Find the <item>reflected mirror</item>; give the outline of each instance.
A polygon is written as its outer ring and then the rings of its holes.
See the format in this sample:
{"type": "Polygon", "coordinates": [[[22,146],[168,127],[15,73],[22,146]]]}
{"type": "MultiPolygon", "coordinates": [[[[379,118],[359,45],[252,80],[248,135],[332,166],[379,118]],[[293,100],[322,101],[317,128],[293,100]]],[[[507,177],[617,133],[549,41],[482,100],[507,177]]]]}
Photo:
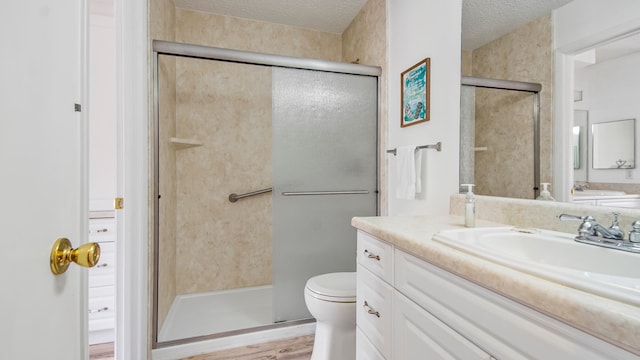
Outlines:
{"type": "Polygon", "coordinates": [[[588,154],[587,146],[588,132],[588,111],[584,110],[574,110],[573,144],[573,148],[574,168],[573,173],[574,181],[579,182],[587,182],[588,154]]]}
{"type": "Polygon", "coordinates": [[[592,145],[593,169],[635,169],[635,119],[623,120],[592,124],[592,145]]]}
{"type": "Polygon", "coordinates": [[[581,127],[579,126],[574,126],[573,129],[573,159],[574,169],[580,169],[581,164],[580,157],[580,149],[581,127]]]}

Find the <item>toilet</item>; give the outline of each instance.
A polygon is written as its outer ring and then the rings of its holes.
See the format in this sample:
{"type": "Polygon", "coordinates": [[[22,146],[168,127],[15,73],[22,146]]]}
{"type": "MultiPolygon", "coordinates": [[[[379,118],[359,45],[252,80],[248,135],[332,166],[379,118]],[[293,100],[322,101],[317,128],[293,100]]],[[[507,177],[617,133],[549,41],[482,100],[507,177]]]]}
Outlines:
{"type": "Polygon", "coordinates": [[[305,288],[305,303],[310,313],[316,320],[316,328],[315,337],[311,360],[348,360],[355,359],[356,331],[356,272],[339,272],[320,275],[310,278],[307,282],[305,288]]]}

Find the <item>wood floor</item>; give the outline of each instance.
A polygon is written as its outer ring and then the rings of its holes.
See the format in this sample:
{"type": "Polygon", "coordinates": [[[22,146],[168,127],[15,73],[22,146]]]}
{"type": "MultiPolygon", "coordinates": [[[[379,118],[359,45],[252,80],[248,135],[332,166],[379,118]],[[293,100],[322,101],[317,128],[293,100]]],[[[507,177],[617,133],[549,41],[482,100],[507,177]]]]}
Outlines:
{"type": "MultiPolygon", "coordinates": [[[[185,358],[180,360],[310,360],[314,341],[314,334],[310,335],[254,345],[185,358]]],[[[113,343],[90,345],[90,360],[115,360],[113,343]]]]}
{"type": "Polygon", "coordinates": [[[180,360],[310,360],[314,339],[314,334],[305,336],[288,339],[266,343],[228,350],[185,358],[180,360]]]}
{"type": "Polygon", "coordinates": [[[114,353],[114,342],[109,343],[90,345],[89,348],[90,360],[115,360],[114,353]]]}

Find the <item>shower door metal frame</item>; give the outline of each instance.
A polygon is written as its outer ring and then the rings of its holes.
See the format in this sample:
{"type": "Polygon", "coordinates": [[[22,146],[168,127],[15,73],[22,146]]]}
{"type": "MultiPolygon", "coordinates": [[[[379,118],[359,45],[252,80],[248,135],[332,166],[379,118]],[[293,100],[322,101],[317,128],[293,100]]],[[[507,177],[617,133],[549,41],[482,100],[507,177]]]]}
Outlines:
{"type": "MultiPolygon", "coordinates": [[[[205,340],[249,333],[264,330],[291,326],[313,321],[308,319],[279,323],[258,327],[188,338],[158,342],[158,293],[159,281],[158,277],[159,269],[159,202],[160,198],[159,185],[159,76],[158,57],[162,55],[229,62],[252,65],[290,68],[377,77],[377,107],[376,130],[380,122],[380,83],[379,78],[382,72],[381,67],[304,58],[251,52],[183,43],[157,40],[152,40],[152,64],[153,118],[150,131],[151,138],[152,168],[153,223],[150,231],[153,235],[152,321],[152,349],[166,347],[205,340]]],[[[378,150],[376,146],[376,175],[379,170],[379,163],[378,150]]],[[[376,144],[379,144],[379,129],[376,133],[376,144]]],[[[376,212],[379,213],[379,199],[376,212]]],[[[375,178],[379,188],[379,179],[375,178]]]]}
{"type": "Polygon", "coordinates": [[[517,81],[477,77],[465,76],[461,76],[461,86],[471,86],[479,88],[488,88],[502,90],[518,91],[531,93],[534,95],[533,104],[533,118],[534,122],[533,126],[534,136],[533,140],[534,144],[534,200],[539,195],[540,173],[540,92],[542,89],[542,84],[536,83],[517,81]]]}

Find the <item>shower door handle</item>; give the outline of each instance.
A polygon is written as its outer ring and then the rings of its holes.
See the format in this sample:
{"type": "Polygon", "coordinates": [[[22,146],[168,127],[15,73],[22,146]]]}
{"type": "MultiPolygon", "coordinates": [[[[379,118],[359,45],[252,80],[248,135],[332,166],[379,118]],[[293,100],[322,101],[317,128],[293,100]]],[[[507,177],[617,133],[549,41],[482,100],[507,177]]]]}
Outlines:
{"type": "Polygon", "coordinates": [[[282,192],[282,196],[299,196],[320,195],[341,195],[364,194],[369,194],[369,190],[347,190],[345,191],[311,191],[289,192],[282,192]]]}

